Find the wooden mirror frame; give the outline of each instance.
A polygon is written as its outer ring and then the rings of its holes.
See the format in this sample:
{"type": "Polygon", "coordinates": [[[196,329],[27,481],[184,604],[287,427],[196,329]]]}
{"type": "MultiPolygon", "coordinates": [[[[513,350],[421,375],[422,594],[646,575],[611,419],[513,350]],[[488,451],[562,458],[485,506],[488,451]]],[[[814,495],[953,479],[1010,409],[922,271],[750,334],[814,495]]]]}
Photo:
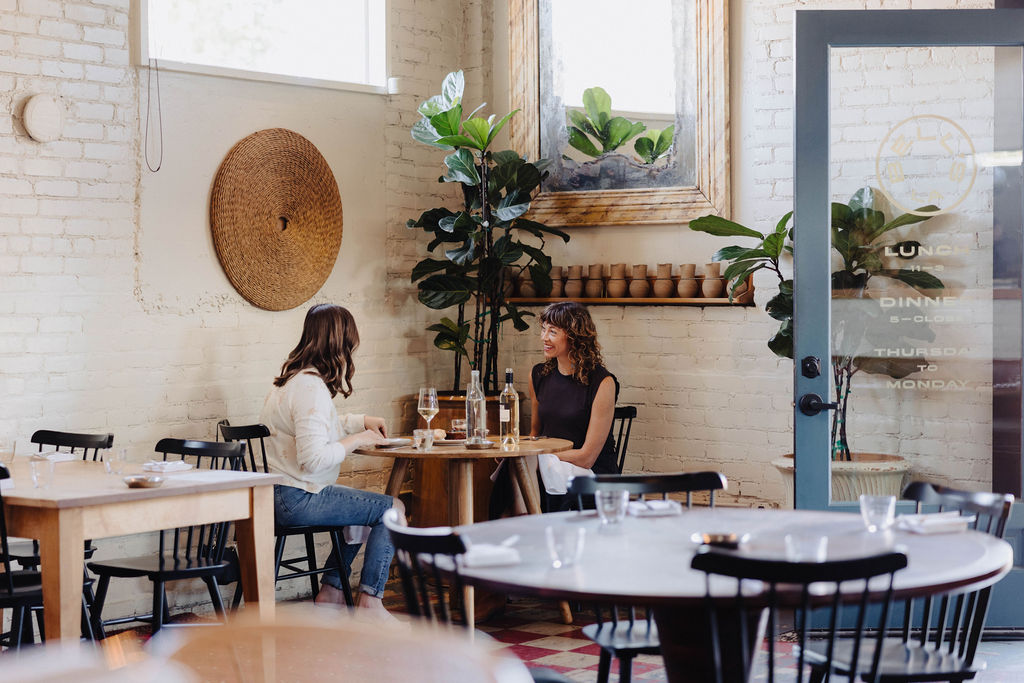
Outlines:
{"type": "MultiPolygon", "coordinates": [[[[528,217],[552,226],[576,226],[654,224],[679,224],[709,213],[726,216],[730,213],[728,55],[727,0],[694,0],[696,4],[697,69],[695,185],[665,188],[584,191],[541,192],[532,202],[528,217]]],[[[538,0],[509,0],[510,83],[512,108],[522,110],[509,123],[512,148],[533,160],[540,157],[538,0]]]]}

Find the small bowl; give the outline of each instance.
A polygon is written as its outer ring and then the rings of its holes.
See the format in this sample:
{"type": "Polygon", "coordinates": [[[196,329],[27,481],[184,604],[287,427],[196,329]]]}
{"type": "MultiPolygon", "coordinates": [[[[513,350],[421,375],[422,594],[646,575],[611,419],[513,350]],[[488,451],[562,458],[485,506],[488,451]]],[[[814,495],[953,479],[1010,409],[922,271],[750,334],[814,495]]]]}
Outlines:
{"type": "Polygon", "coordinates": [[[151,476],[141,475],[139,476],[129,476],[123,478],[124,483],[130,488],[155,488],[161,486],[165,478],[158,476],[151,476]]]}

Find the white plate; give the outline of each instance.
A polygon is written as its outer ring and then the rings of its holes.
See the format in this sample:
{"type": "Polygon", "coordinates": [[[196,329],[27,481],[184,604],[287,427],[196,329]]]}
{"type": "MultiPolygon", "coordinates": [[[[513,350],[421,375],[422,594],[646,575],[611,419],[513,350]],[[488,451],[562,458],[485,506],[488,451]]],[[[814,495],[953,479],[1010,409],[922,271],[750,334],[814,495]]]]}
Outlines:
{"type": "Polygon", "coordinates": [[[449,439],[445,439],[437,440],[433,441],[434,445],[448,445],[452,446],[459,445],[464,445],[466,441],[465,439],[449,439]]]}
{"type": "Polygon", "coordinates": [[[377,446],[380,448],[395,448],[409,446],[413,445],[412,439],[398,437],[396,438],[389,438],[377,446]]]}

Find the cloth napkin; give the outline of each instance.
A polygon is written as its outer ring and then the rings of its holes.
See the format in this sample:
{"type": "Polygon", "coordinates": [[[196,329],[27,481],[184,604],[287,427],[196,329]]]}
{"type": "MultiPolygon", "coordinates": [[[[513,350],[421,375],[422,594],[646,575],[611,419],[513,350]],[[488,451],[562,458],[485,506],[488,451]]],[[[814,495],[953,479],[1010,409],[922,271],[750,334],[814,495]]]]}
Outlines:
{"type": "Polygon", "coordinates": [[[634,516],[641,517],[664,516],[680,515],[682,512],[682,506],[678,501],[670,500],[649,500],[645,501],[630,501],[628,507],[628,513],[634,516]]]}
{"type": "Polygon", "coordinates": [[[342,528],[342,534],[346,544],[361,544],[366,542],[372,529],[368,526],[347,526],[342,528]]]}
{"type": "Polygon", "coordinates": [[[142,468],[145,471],[150,472],[167,473],[187,471],[193,468],[192,464],[180,460],[164,461],[150,460],[145,463],[142,468]]]}
{"type": "Polygon", "coordinates": [[[68,452],[61,452],[51,451],[49,452],[36,453],[31,456],[33,457],[46,459],[52,462],[63,462],[81,459],[81,454],[77,454],[68,452]]]}
{"type": "Polygon", "coordinates": [[[595,476],[592,471],[561,460],[555,454],[539,454],[538,463],[540,473],[546,492],[553,495],[566,495],[569,478],[576,476],[595,476]]]}
{"type": "Polygon", "coordinates": [[[975,519],[974,515],[962,517],[958,511],[949,512],[908,515],[900,515],[897,519],[897,528],[917,534],[928,534],[951,533],[965,531],[970,523],[975,519]]]}
{"type": "Polygon", "coordinates": [[[493,544],[472,544],[462,556],[462,562],[465,567],[477,567],[475,568],[518,564],[522,561],[517,549],[512,547],[493,544]]]}

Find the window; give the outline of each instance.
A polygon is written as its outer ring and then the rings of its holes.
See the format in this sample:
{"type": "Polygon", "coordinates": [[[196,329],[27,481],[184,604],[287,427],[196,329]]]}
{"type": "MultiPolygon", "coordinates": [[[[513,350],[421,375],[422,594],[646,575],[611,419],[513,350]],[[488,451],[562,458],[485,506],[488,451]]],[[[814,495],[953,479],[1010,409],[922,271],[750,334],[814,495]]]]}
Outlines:
{"type": "Polygon", "coordinates": [[[386,84],[385,0],[182,0],[144,0],[142,18],[142,57],[144,62],[155,58],[166,68],[273,81],[302,82],[325,87],[341,87],[384,92],[386,84]]]}

